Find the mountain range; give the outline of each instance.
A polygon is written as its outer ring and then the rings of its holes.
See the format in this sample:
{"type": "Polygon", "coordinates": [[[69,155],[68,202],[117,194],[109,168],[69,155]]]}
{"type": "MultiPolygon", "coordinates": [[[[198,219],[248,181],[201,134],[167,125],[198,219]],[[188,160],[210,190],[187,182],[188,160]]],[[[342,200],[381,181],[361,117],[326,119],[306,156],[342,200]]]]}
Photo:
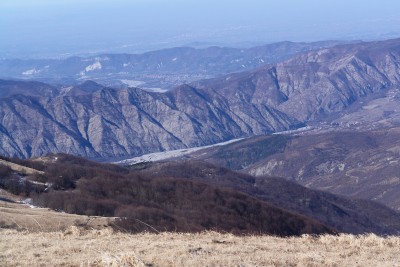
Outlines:
{"type": "Polygon", "coordinates": [[[312,43],[303,43],[283,42],[248,48],[211,47],[202,49],[197,49],[189,47],[179,47],[149,52],[142,54],[106,54],[89,57],[71,57],[63,59],[0,59],[0,78],[6,79],[13,78],[26,79],[60,84],[75,85],[87,80],[93,80],[106,86],[120,87],[139,86],[148,90],[163,90],[170,89],[181,84],[201,79],[214,77],[224,74],[252,69],[270,63],[275,63],[302,52],[336,45],[345,42],[333,41],[323,41],[312,43]]]}
{"type": "MultiPolygon", "coordinates": [[[[234,232],[288,235],[307,233],[330,233],[334,232],[396,234],[400,231],[399,213],[400,203],[398,199],[400,180],[398,175],[400,119],[398,109],[400,98],[400,39],[340,44],[311,50],[312,45],[302,46],[305,51],[293,51],[299,44],[281,43],[274,48],[284,50],[269,59],[269,65],[259,59],[244,72],[226,73],[240,70],[236,61],[230,69],[227,64],[240,53],[254,57],[257,50],[231,50],[212,48],[201,50],[181,48],[148,53],[134,69],[143,67],[143,61],[150,64],[141,71],[155,74],[155,62],[165,55],[172,60],[165,68],[158,66],[158,74],[172,73],[181,77],[183,66],[194,60],[190,75],[197,75],[203,67],[210,72],[201,75],[215,77],[182,84],[163,92],[116,84],[115,79],[127,78],[113,75],[121,69],[112,70],[112,66],[125,64],[120,55],[60,60],[59,70],[46,64],[41,71],[29,71],[22,75],[46,79],[45,74],[61,84],[16,79],[0,80],[0,154],[11,157],[27,158],[40,157],[33,160],[13,160],[44,172],[25,178],[2,166],[1,187],[18,191],[23,183],[28,195],[35,191],[34,202],[39,205],[74,213],[125,218],[120,225],[132,231],[142,231],[146,227],[137,225],[136,217],[169,230],[197,231],[218,228],[234,232]],[[124,167],[96,163],[62,154],[42,157],[50,153],[66,153],[104,161],[115,161],[154,152],[211,145],[233,139],[237,141],[195,150],[174,161],[144,162],[124,167]],[[99,75],[106,83],[91,82],[87,73],[99,75]],[[174,65],[185,52],[187,57],[182,65],[174,65]],[[211,68],[219,56],[221,65],[211,68]],[[63,74],[63,68],[68,65],[72,68],[63,74]],[[203,65],[195,60],[206,59],[210,55],[203,65]],[[220,213],[228,219],[223,223],[220,213]]],[[[133,62],[138,61],[138,56],[124,55],[133,62]]],[[[132,79],[125,84],[138,85],[132,79]]],[[[21,67],[26,68],[26,61],[21,61],[21,67]]]]}
{"type": "MultiPolygon", "coordinates": [[[[114,89],[89,82],[76,86],[60,87],[54,97],[52,86],[29,82],[19,81],[19,88],[30,88],[28,94],[5,97],[0,100],[0,132],[1,154],[22,157],[38,156],[51,152],[64,152],[94,158],[115,158],[139,155],[152,152],[212,144],[236,138],[289,130],[308,125],[320,125],[324,123],[340,124],[337,120],[353,114],[371,110],[370,102],[379,99],[390,99],[394,110],[397,102],[396,89],[400,84],[400,39],[386,41],[340,45],[302,53],[280,63],[262,66],[258,69],[178,86],[165,93],[150,92],[137,88],[114,89]],[[37,95],[44,88],[48,88],[45,94],[37,95]]],[[[18,86],[3,80],[3,90],[14,91],[18,86]]],[[[379,110],[383,117],[394,115],[394,111],[379,110]]]]}

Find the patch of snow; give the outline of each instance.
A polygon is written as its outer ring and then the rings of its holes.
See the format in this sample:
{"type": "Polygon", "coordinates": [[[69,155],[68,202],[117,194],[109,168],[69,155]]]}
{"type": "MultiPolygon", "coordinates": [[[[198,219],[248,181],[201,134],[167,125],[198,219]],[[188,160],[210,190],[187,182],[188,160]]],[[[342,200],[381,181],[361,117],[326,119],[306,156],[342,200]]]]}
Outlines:
{"type": "Polygon", "coordinates": [[[180,157],[200,150],[213,147],[222,146],[236,142],[241,140],[244,138],[238,138],[240,139],[235,139],[228,141],[211,145],[199,147],[190,148],[175,150],[160,152],[158,152],[147,154],[137,157],[116,162],[115,161],[116,164],[127,165],[131,165],[139,163],[148,162],[153,162],[168,159],[180,157]]]}
{"type": "Polygon", "coordinates": [[[339,164],[338,163],[338,167],[339,171],[344,171],[346,165],[343,163],[339,164]]]}
{"type": "Polygon", "coordinates": [[[176,57],[172,59],[173,62],[177,61],[178,58],[176,57]]]}
{"type": "Polygon", "coordinates": [[[124,62],[123,67],[127,67],[131,65],[130,63],[125,63],[124,62]]]}
{"type": "Polygon", "coordinates": [[[30,198],[28,198],[23,200],[20,202],[27,205],[31,208],[40,208],[37,206],[32,205],[32,199],[30,198]]]}
{"type": "Polygon", "coordinates": [[[153,92],[164,93],[168,91],[168,89],[156,88],[141,88],[144,90],[149,92],[153,92]]]}
{"type": "Polygon", "coordinates": [[[273,135],[282,134],[293,134],[300,133],[308,131],[315,129],[314,127],[310,126],[305,126],[307,127],[297,128],[299,129],[285,131],[277,132],[273,133],[273,135]]]}
{"type": "Polygon", "coordinates": [[[372,105],[363,106],[362,108],[366,110],[370,110],[378,108],[380,106],[377,104],[370,104],[372,105]]]}
{"type": "Polygon", "coordinates": [[[37,68],[34,68],[27,70],[23,72],[22,71],[22,75],[28,76],[33,75],[41,72],[40,71],[40,70],[35,69],[37,68]]]}
{"type": "Polygon", "coordinates": [[[102,66],[98,58],[96,58],[96,62],[91,65],[87,66],[85,69],[86,72],[97,70],[103,69],[102,68],[102,66]]]}

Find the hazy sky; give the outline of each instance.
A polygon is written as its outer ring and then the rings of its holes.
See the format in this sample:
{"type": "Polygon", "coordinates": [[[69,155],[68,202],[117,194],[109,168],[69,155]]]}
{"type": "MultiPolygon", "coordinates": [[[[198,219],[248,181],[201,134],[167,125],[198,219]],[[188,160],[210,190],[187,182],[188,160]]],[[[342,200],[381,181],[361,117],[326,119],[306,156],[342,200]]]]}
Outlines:
{"type": "Polygon", "coordinates": [[[63,53],[73,54],[95,52],[121,51],[132,52],[188,44],[195,42],[217,43],[235,46],[247,43],[265,43],[284,40],[299,41],[311,41],[329,39],[379,39],[400,37],[400,0],[381,0],[377,1],[365,0],[247,0],[118,0],[109,1],[78,0],[0,0],[0,57],[20,55],[27,57],[52,56],[63,53]]]}

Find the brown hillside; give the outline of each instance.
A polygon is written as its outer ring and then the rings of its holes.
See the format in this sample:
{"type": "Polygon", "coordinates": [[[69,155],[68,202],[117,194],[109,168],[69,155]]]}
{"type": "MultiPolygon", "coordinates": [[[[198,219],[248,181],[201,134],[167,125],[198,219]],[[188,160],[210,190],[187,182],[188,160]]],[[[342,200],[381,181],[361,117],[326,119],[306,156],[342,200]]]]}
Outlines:
{"type": "MultiPolygon", "coordinates": [[[[116,227],[134,232],[145,231],[167,231],[194,232],[209,230],[227,231],[235,233],[260,233],[284,236],[308,233],[333,233],[332,229],[314,220],[287,211],[245,194],[231,190],[218,188],[209,184],[172,177],[167,178],[157,178],[157,174],[145,175],[116,166],[96,163],[66,155],[58,155],[57,160],[47,162],[43,175],[32,176],[29,180],[35,180],[52,185],[43,190],[36,188],[31,192],[26,187],[19,190],[31,197],[34,205],[82,215],[120,217],[116,222],[116,227]]],[[[9,174],[0,181],[13,181],[13,174],[9,174]]],[[[3,182],[1,186],[5,187],[11,183],[3,182]]]]}

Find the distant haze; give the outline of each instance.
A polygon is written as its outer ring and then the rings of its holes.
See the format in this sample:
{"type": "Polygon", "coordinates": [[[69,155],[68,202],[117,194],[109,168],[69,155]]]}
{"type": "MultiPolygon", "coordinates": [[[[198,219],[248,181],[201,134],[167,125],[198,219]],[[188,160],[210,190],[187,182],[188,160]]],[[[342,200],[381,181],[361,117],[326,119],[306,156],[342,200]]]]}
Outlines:
{"type": "Polygon", "coordinates": [[[286,40],[295,41],[313,41],[331,39],[386,39],[400,36],[400,17],[397,12],[400,8],[400,1],[392,0],[373,1],[369,0],[239,0],[201,0],[127,0],[101,1],[87,0],[83,1],[71,0],[1,0],[0,5],[0,57],[21,57],[25,58],[52,57],[112,52],[126,52],[133,53],[174,46],[191,45],[208,45],[245,46],[286,40]]]}

